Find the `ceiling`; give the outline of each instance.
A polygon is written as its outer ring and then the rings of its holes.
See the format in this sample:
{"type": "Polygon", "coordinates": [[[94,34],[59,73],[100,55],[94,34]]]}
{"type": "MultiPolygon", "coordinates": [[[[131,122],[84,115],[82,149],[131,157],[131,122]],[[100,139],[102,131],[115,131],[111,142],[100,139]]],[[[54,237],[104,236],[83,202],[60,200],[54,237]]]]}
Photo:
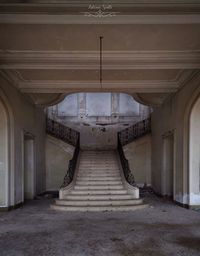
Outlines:
{"type": "Polygon", "coordinates": [[[130,93],[136,100],[149,105],[160,105],[166,98],[175,93],[199,72],[200,68],[200,0],[185,0],[127,1],[109,1],[109,5],[104,1],[47,1],[43,0],[21,1],[0,1],[0,75],[3,76],[23,93],[28,94],[36,104],[45,105],[56,103],[69,93],[84,91],[112,91],[130,93]],[[99,36],[103,36],[103,84],[99,82],[99,36]],[[101,7],[101,12],[114,13],[114,17],[89,17],[84,14],[96,12],[91,6],[101,7]]]}

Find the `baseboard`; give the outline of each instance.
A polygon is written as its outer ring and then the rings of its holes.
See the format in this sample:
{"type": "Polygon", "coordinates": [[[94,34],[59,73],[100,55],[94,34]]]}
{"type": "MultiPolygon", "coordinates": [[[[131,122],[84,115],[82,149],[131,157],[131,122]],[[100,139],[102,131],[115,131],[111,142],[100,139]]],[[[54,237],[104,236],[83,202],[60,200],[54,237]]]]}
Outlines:
{"type": "Polygon", "coordinates": [[[200,211],[200,205],[191,205],[187,207],[192,210],[196,210],[200,211]]]}
{"type": "Polygon", "coordinates": [[[15,205],[7,207],[0,207],[0,212],[5,212],[19,208],[23,206],[25,204],[21,202],[22,203],[19,203],[15,205]]]}

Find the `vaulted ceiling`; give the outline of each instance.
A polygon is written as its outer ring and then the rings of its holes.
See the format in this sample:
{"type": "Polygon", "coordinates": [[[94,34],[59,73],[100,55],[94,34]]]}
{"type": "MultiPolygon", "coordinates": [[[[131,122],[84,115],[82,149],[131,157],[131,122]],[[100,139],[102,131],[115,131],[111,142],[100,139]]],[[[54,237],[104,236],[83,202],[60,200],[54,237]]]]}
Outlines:
{"type": "Polygon", "coordinates": [[[23,93],[28,94],[36,104],[52,104],[62,99],[66,94],[83,91],[117,91],[128,93],[134,96],[136,100],[151,105],[161,104],[170,94],[175,93],[199,72],[200,68],[200,0],[195,0],[170,0],[144,1],[140,0],[130,1],[109,1],[109,5],[103,1],[50,1],[40,0],[25,1],[0,1],[0,74],[8,80],[23,93]],[[103,84],[99,82],[99,36],[103,36],[103,84]],[[116,12],[114,17],[91,17],[85,14],[97,11],[91,8],[91,2],[94,6],[101,7],[101,11],[109,13],[116,12]]]}

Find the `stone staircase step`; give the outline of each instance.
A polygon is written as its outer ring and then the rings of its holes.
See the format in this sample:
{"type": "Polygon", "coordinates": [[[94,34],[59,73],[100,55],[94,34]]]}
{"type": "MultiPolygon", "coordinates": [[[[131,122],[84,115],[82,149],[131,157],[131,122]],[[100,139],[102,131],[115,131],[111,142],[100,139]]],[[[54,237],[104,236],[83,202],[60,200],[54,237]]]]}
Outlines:
{"type": "Polygon", "coordinates": [[[94,165],[98,164],[99,165],[112,165],[116,166],[117,165],[116,161],[107,161],[103,160],[97,161],[99,160],[95,160],[93,161],[81,162],[81,165],[92,165],[90,164],[94,165]]]}
{"type": "Polygon", "coordinates": [[[94,166],[92,165],[79,165],[79,169],[85,169],[100,170],[104,170],[106,169],[104,168],[109,169],[119,170],[119,166],[116,166],[102,165],[103,166],[99,165],[94,166]]]}
{"type": "Polygon", "coordinates": [[[96,181],[87,181],[89,180],[81,181],[77,180],[76,183],[76,185],[85,185],[83,186],[94,185],[92,186],[97,185],[122,185],[122,181],[111,181],[113,180],[109,181],[108,180],[98,181],[94,180],[96,181]]]}
{"type": "Polygon", "coordinates": [[[101,164],[114,164],[118,163],[116,161],[116,159],[110,158],[111,159],[105,158],[98,158],[94,159],[96,158],[90,158],[92,159],[88,159],[84,161],[81,161],[81,164],[96,164],[94,163],[101,164]]]}
{"type": "Polygon", "coordinates": [[[109,176],[111,175],[105,176],[92,176],[88,175],[90,176],[77,176],[77,181],[86,181],[84,180],[89,181],[121,181],[121,179],[118,175],[116,176],[109,176]]]}
{"type": "Polygon", "coordinates": [[[51,205],[51,209],[57,210],[68,211],[84,211],[82,212],[89,211],[94,212],[119,211],[131,211],[135,210],[147,208],[145,207],[149,206],[145,204],[131,205],[126,206],[128,205],[120,206],[81,206],[71,206],[59,205],[53,204],[55,205],[51,205]]]}
{"type": "Polygon", "coordinates": [[[83,165],[79,166],[79,170],[91,170],[96,171],[111,170],[119,170],[119,167],[117,166],[112,166],[114,167],[108,166],[104,165],[106,166],[100,166],[96,167],[88,165],[89,166],[81,166],[83,165]]]}
{"type": "Polygon", "coordinates": [[[102,169],[102,168],[97,169],[91,168],[79,168],[79,172],[87,172],[100,173],[115,172],[117,173],[121,170],[117,168],[106,168],[102,169]]]}
{"type": "Polygon", "coordinates": [[[116,177],[119,177],[120,175],[120,173],[105,173],[107,174],[99,173],[98,174],[92,173],[84,173],[80,172],[77,177],[106,177],[104,178],[109,177],[114,177],[112,178],[116,177]]]}
{"type": "Polygon", "coordinates": [[[120,194],[127,194],[127,190],[123,189],[121,190],[73,190],[68,193],[72,194],[87,195],[106,195],[117,194],[115,195],[120,194]]]}
{"type": "Polygon", "coordinates": [[[122,190],[123,188],[123,186],[121,185],[90,185],[86,186],[84,185],[75,185],[74,188],[76,190],[119,190],[117,189],[122,190]]]}
{"type": "Polygon", "coordinates": [[[55,210],[72,211],[130,211],[138,209],[142,209],[148,205],[143,204],[143,200],[134,198],[134,195],[130,194],[125,187],[122,179],[117,157],[115,151],[88,151],[86,152],[81,152],[79,167],[75,182],[73,188],[70,190],[63,191],[62,197],[63,199],[56,200],[54,205],[50,207],[55,210]]]}
{"type": "Polygon", "coordinates": [[[137,205],[142,203],[142,200],[140,199],[131,199],[127,200],[84,200],[86,201],[80,200],[56,200],[56,205],[63,205],[72,206],[70,205],[79,206],[112,206],[133,205],[137,205]]]}
{"type": "Polygon", "coordinates": [[[120,172],[109,172],[103,173],[99,172],[101,173],[87,172],[79,172],[78,176],[77,177],[81,176],[81,177],[85,176],[83,177],[109,177],[107,176],[114,177],[118,177],[120,176],[120,172]]]}
{"type": "Polygon", "coordinates": [[[133,196],[129,194],[119,194],[117,195],[113,194],[115,195],[110,194],[106,195],[83,195],[77,194],[79,195],[72,195],[68,194],[66,195],[64,200],[71,200],[80,201],[85,200],[83,201],[92,200],[90,201],[98,200],[96,201],[101,200],[122,200],[133,199],[133,196]]]}
{"type": "Polygon", "coordinates": [[[120,175],[120,173],[96,173],[98,174],[87,172],[88,173],[80,172],[78,175],[78,177],[84,177],[82,176],[87,177],[119,177],[120,175]]]}
{"type": "Polygon", "coordinates": [[[118,172],[121,170],[118,168],[109,168],[105,167],[103,168],[93,168],[87,167],[89,168],[84,168],[80,167],[79,170],[80,172],[85,171],[94,172],[98,173],[99,171],[100,173],[107,172],[118,172]]]}

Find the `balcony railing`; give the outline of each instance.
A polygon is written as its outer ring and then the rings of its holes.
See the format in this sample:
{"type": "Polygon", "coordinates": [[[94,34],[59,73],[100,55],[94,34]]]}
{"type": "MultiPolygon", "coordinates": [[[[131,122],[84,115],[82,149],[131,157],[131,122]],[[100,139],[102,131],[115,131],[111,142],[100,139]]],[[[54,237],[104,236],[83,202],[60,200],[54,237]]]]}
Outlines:
{"type": "Polygon", "coordinates": [[[69,185],[73,179],[76,168],[77,163],[80,149],[80,133],[57,122],[51,119],[47,118],[46,130],[48,134],[57,138],[65,142],[74,146],[75,146],[75,148],[74,153],[72,158],[69,162],[67,171],[63,181],[63,183],[61,186],[61,188],[63,188],[69,185]]]}
{"type": "Polygon", "coordinates": [[[53,120],[49,118],[47,118],[46,128],[46,132],[50,135],[55,137],[58,139],[62,140],[67,143],[71,145],[75,146],[77,145],[77,141],[79,138],[79,132],[76,131],[68,127],[53,120]]]}
{"type": "Polygon", "coordinates": [[[123,146],[133,141],[138,138],[143,136],[151,132],[151,120],[152,119],[148,118],[144,120],[139,122],[134,125],[123,130],[118,133],[119,138],[122,145],[123,146]]]}
{"type": "Polygon", "coordinates": [[[69,162],[68,169],[63,181],[63,185],[62,183],[61,188],[63,188],[67,186],[72,182],[75,172],[78,160],[78,158],[80,150],[80,145],[79,136],[77,142],[74,152],[73,157],[69,162]]]}
{"type": "Polygon", "coordinates": [[[130,185],[135,186],[135,181],[134,176],[132,172],[129,167],[129,163],[125,156],[124,152],[123,147],[120,140],[119,133],[118,135],[118,151],[120,158],[121,164],[124,174],[125,178],[130,185]]]}
{"type": "Polygon", "coordinates": [[[137,123],[134,125],[130,127],[125,129],[118,133],[118,151],[120,158],[121,163],[125,178],[130,185],[135,186],[135,181],[133,173],[133,170],[130,170],[129,165],[129,163],[125,156],[123,148],[123,146],[133,141],[138,138],[151,132],[151,122],[150,118],[149,118],[137,123]]]}

